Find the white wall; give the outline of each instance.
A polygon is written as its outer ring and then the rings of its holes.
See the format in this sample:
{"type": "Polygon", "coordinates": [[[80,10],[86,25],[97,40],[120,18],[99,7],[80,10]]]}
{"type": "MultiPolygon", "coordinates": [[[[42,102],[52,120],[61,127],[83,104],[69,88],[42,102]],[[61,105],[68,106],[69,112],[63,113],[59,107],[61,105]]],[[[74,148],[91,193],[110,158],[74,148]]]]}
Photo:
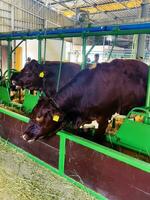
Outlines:
{"type": "MultiPolygon", "coordinates": [[[[46,50],[46,60],[49,61],[58,61],[60,60],[61,52],[62,41],[61,40],[47,39],[46,50]]],[[[35,59],[38,60],[38,41],[36,40],[27,40],[27,57],[31,57],[31,59],[35,59]]],[[[25,42],[23,42],[20,46],[23,50],[22,62],[23,64],[22,69],[26,61],[25,44],[25,42]]],[[[66,55],[66,42],[64,42],[63,60],[64,61],[65,61],[67,56],[66,55]]],[[[43,39],[42,46],[42,59],[44,56],[44,41],[43,39]]],[[[21,41],[17,41],[16,46],[19,42],[21,41]]]]}
{"type": "MultiPolygon", "coordinates": [[[[53,40],[55,39],[51,40],[53,39],[48,39],[47,42],[47,47],[46,56],[46,60],[55,61],[59,61],[61,56],[61,53],[62,41],[58,40],[53,40]]],[[[66,44],[66,42],[64,42],[64,47],[63,56],[63,60],[65,60],[66,44]]]]}

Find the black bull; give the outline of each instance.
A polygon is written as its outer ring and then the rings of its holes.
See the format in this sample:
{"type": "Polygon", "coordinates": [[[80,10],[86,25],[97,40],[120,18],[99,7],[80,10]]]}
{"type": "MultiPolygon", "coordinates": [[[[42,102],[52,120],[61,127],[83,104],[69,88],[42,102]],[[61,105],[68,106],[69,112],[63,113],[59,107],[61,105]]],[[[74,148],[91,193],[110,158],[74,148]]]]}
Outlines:
{"type": "MultiPolygon", "coordinates": [[[[26,64],[24,68],[23,68],[19,74],[14,77],[10,78],[14,85],[21,86],[22,88],[26,88],[30,90],[37,90],[44,91],[46,95],[46,96],[50,97],[54,95],[56,93],[56,89],[58,74],[60,63],[59,61],[46,61],[46,63],[44,64],[39,64],[36,60],[32,60],[29,64],[26,64]]],[[[80,65],[73,63],[67,62],[63,62],[62,64],[60,80],[59,88],[63,87],[63,86],[71,80],[80,70],[80,65]]]]}
{"type": "Polygon", "coordinates": [[[131,108],[138,106],[143,106],[145,102],[146,96],[146,92],[148,73],[148,66],[140,61],[134,60],[125,60],[117,59],[109,63],[104,63],[98,64],[95,69],[86,69],[77,74],[74,78],[57,93],[53,99],[42,99],[39,103],[35,108],[31,117],[31,120],[27,128],[24,133],[23,138],[28,141],[32,141],[37,139],[41,137],[45,137],[48,133],[51,134],[62,128],[65,128],[68,123],[72,123],[75,129],[82,125],[95,119],[99,122],[99,128],[101,133],[104,133],[108,123],[108,119],[116,112],[123,114],[127,114],[131,108]]]}

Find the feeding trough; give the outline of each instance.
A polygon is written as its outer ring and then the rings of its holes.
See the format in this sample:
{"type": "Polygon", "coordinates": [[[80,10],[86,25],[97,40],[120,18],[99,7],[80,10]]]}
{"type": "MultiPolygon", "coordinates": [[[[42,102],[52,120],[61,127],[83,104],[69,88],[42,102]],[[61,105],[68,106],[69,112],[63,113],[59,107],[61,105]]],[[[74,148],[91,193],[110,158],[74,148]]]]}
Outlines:
{"type": "Polygon", "coordinates": [[[123,123],[118,130],[114,135],[107,135],[107,139],[108,141],[117,145],[132,149],[137,152],[142,153],[148,156],[150,155],[150,114],[149,109],[141,108],[133,108],[129,113],[123,123]]]}

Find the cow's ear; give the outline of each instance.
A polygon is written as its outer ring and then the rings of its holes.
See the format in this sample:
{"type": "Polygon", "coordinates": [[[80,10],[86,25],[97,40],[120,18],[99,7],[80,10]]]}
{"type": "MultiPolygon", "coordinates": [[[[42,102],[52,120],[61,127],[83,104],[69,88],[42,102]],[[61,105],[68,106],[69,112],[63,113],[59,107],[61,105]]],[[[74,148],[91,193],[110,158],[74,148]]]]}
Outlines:
{"type": "Polygon", "coordinates": [[[40,65],[37,60],[31,60],[31,62],[29,63],[32,68],[32,69],[37,70],[38,69],[39,70],[40,69],[40,65]]]}
{"type": "Polygon", "coordinates": [[[37,66],[38,62],[39,61],[32,59],[34,60],[31,60],[30,64],[36,66],[37,66]]]}

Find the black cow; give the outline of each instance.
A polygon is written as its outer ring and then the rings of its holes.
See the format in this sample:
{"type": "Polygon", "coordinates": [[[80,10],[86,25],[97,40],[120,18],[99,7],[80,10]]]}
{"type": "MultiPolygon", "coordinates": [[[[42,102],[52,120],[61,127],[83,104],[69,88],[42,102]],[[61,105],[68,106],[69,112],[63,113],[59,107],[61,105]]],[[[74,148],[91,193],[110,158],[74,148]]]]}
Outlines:
{"type": "Polygon", "coordinates": [[[147,81],[148,73],[148,66],[140,61],[134,60],[125,60],[117,59],[109,63],[105,63],[97,64],[97,67],[93,69],[86,69],[82,71],[77,75],[66,85],[57,93],[53,99],[42,99],[39,103],[35,108],[33,112],[32,118],[27,128],[24,133],[23,138],[28,141],[32,141],[44,136],[45,136],[49,133],[51,134],[62,128],[66,127],[67,124],[71,122],[75,129],[86,123],[96,119],[99,123],[99,128],[101,133],[104,133],[108,123],[108,119],[116,112],[122,114],[126,114],[134,107],[139,106],[143,106],[145,102],[147,81]]]}
{"type": "MultiPolygon", "coordinates": [[[[45,64],[39,64],[36,60],[32,60],[30,63],[26,64],[19,74],[12,78],[11,81],[17,85],[17,86],[21,86],[22,88],[26,88],[32,90],[37,90],[44,91],[47,96],[49,97],[53,96],[56,92],[57,79],[60,63],[59,61],[46,61],[45,64]]],[[[73,78],[80,70],[80,65],[73,63],[67,62],[63,62],[62,64],[60,80],[59,88],[61,88],[73,78]]]]}

